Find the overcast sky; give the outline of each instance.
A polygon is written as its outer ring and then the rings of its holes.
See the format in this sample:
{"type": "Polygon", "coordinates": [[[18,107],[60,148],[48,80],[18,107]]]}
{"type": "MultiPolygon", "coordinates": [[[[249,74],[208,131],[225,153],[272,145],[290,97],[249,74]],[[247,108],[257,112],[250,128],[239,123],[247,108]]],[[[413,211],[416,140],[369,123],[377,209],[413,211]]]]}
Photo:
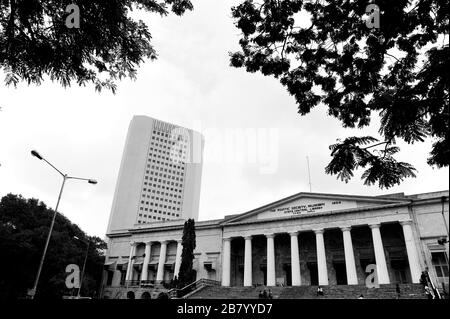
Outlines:
{"type": "MultiPolygon", "coordinates": [[[[48,82],[39,87],[22,84],[16,89],[0,84],[0,196],[10,193],[37,198],[54,208],[62,178],[48,166],[29,154],[34,148],[60,169],[70,175],[97,179],[99,183],[95,186],[79,181],[68,181],[60,206],[60,211],[89,234],[104,237],[106,230],[128,125],[133,115],[145,115],[183,126],[201,130],[205,137],[205,155],[223,147],[232,153],[233,145],[225,147],[225,134],[238,131],[255,132],[257,141],[256,162],[251,155],[239,161],[226,156],[207,161],[203,168],[199,220],[221,218],[225,215],[241,213],[301,191],[309,191],[306,155],[310,160],[312,191],[326,193],[376,195],[398,192],[409,194],[449,189],[448,169],[434,169],[425,164],[432,141],[411,146],[400,144],[402,151],[398,159],[412,163],[418,170],[417,178],[407,180],[400,186],[387,190],[364,186],[358,173],[352,181],[346,184],[323,172],[330,159],[328,146],[340,138],[354,134],[361,135],[377,134],[377,123],[363,131],[344,130],[336,119],[326,116],[324,108],[318,108],[305,117],[298,116],[296,103],[276,79],[229,67],[228,51],[238,50],[239,31],[233,25],[230,12],[232,1],[194,0],[195,9],[181,17],[172,16],[164,18],[149,14],[143,16],[151,28],[153,43],[160,57],[156,62],[147,62],[139,69],[137,81],[119,82],[117,95],[108,92],[96,93],[93,87],[63,89],[59,85],[48,82]]],[[[246,142],[244,149],[254,150],[256,146],[246,142]]]]}

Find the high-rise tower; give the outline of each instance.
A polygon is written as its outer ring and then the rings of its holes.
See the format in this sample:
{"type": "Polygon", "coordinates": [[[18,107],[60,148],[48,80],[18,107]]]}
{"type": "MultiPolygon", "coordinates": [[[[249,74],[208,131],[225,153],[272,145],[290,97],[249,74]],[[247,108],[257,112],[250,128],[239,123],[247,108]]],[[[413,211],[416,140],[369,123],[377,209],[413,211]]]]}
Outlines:
{"type": "Polygon", "coordinates": [[[203,136],[198,132],[145,116],[134,116],[129,126],[116,186],[107,233],[122,231],[135,225],[167,220],[192,218],[197,219],[199,203],[202,166],[202,157],[204,142],[203,136]]]}

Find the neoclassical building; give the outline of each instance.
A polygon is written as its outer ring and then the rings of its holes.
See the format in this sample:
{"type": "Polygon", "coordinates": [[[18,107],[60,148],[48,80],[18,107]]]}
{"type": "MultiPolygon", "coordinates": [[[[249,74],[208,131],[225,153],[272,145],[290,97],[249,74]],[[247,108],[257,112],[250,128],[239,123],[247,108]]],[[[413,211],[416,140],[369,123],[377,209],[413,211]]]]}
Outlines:
{"type": "MultiPolygon", "coordinates": [[[[194,264],[198,280],[203,278],[219,282],[223,286],[241,286],[364,285],[368,274],[369,265],[375,268],[379,284],[400,283],[418,283],[422,271],[428,268],[430,276],[437,287],[448,290],[448,255],[449,191],[410,195],[401,193],[382,196],[364,196],[312,193],[299,193],[244,213],[226,216],[221,220],[196,221],[196,246],[194,264]]],[[[103,289],[102,293],[105,298],[124,298],[131,293],[137,298],[143,297],[164,282],[168,282],[179,273],[182,247],[181,242],[184,220],[171,220],[146,224],[136,224],[130,229],[108,233],[108,247],[104,272],[103,289]]]]}

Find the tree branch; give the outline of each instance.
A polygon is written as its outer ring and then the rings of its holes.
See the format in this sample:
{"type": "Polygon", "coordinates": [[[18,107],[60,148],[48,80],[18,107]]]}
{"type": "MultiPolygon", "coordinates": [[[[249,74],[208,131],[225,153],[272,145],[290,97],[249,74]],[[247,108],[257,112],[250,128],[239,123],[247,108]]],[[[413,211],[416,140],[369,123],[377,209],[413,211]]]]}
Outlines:
{"type": "Polygon", "coordinates": [[[395,59],[399,62],[401,62],[399,59],[392,55],[386,52],[384,54],[394,58],[395,59]]]}
{"type": "Polygon", "coordinates": [[[16,4],[15,0],[10,0],[10,16],[6,30],[7,36],[8,34],[8,42],[9,44],[14,35],[15,18],[16,8],[16,4]]]}
{"type": "Polygon", "coordinates": [[[390,140],[382,142],[369,146],[368,146],[364,148],[361,149],[365,150],[381,145],[385,144],[387,145],[391,143],[392,139],[388,139],[390,140]]]}

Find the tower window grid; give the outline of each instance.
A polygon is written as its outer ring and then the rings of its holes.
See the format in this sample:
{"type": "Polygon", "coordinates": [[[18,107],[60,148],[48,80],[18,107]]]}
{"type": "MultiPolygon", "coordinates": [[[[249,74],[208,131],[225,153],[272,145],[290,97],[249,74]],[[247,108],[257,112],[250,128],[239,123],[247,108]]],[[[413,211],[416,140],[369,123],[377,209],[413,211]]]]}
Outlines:
{"type": "Polygon", "coordinates": [[[137,218],[139,224],[148,222],[153,220],[169,220],[180,217],[184,192],[186,156],[186,149],[187,147],[185,138],[178,138],[177,142],[180,146],[182,162],[170,160],[172,155],[169,151],[175,143],[169,137],[170,133],[162,131],[154,130],[150,140],[143,184],[141,188],[141,201],[137,218]],[[174,190],[170,191],[171,187],[174,190]]]}

